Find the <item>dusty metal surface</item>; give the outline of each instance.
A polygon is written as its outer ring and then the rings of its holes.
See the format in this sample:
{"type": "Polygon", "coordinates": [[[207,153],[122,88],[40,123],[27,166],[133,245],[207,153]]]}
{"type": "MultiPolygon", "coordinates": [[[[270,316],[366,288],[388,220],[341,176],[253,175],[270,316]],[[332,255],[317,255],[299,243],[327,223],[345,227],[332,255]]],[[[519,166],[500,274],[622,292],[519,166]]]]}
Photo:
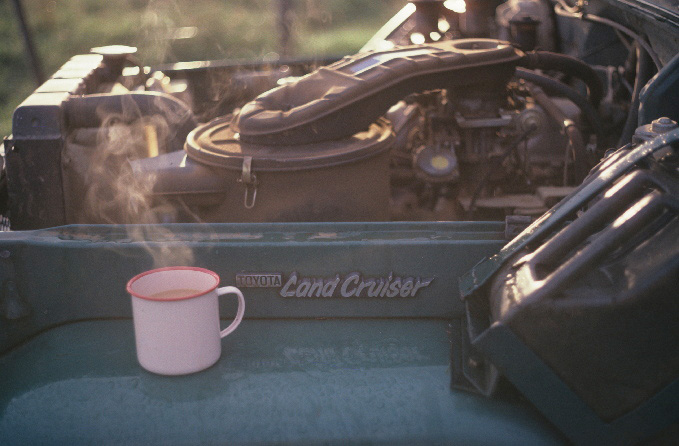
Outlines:
{"type": "Polygon", "coordinates": [[[563,444],[562,440],[533,409],[514,400],[489,400],[449,388],[447,322],[443,320],[247,320],[223,342],[223,354],[217,364],[204,372],[182,377],[162,377],[145,372],[136,362],[131,320],[90,321],[68,324],[44,332],[0,358],[0,437],[9,444],[339,444],[563,444]]]}

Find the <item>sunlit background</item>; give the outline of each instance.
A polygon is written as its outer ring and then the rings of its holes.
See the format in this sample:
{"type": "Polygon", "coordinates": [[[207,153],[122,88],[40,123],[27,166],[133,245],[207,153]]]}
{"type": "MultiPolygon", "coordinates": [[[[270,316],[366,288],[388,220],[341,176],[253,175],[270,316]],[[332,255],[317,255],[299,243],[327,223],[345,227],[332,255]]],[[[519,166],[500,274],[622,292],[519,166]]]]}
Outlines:
{"type": "MultiPolygon", "coordinates": [[[[73,55],[86,53],[93,47],[114,44],[123,44],[139,47],[138,57],[147,65],[180,61],[219,59],[275,59],[287,52],[289,57],[351,54],[356,52],[389,18],[406,4],[405,0],[117,0],[21,0],[43,72],[48,77],[73,55]],[[282,43],[279,22],[284,2],[288,7],[285,19],[289,25],[290,35],[287,45],[282,43]]],[[[12,0],[0,1],[0,137],[11,133],[11,116],[13,111],[37,86],[25,53],[22,37],[12,0]]],[[[460,1],[448,0],[456,4],[460,1]]]]}

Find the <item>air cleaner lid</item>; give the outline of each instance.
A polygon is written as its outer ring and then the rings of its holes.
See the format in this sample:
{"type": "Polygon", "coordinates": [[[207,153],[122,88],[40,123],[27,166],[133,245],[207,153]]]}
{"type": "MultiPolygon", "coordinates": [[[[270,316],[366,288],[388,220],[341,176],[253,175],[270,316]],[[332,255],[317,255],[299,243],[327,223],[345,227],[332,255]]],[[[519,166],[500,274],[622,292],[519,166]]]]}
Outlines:
{"type": "Polygon", "coordinates": [[[523,55],[508,43],[492,39],[445,40],[420,45],[398,46],[388,50],[361,53],[351,56],[266,92],[244,105],[234,120],[234,126],[241,133],[241,140],[255,144],[276,143],[281,137],[291,142],[306,144],[345,137],[365,129],[394,104],[408,95],[428,90],[506,83],[514,72],[514,68],[523,55]]]}
{"type": "Polygon", "coordinates": [[[393,137],[393,133],[389,122],[381,118],[370,126],[368,130],[343,139],[303,145],[269,145],[249,144],[240,141],[239,135],[232,127],[232,117],[228,115],[214,120],[195,129],[188,135],[185,147],[188,157],[205,164],[226,168],[241,170],[245,157],[251,157],[253,167],[260,171],[284,171],[327,167],[356,161],[382,153],[390,148],[393,137]]]}

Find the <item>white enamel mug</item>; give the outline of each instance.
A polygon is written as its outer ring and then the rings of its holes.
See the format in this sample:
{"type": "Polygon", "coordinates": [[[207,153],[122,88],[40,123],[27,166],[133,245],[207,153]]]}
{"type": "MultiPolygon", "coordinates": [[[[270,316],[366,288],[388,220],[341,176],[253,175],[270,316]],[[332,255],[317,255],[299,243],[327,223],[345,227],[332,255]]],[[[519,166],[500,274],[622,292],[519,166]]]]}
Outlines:
{"type": "Polygon", "coordinates": [[[131,296],[137,354],[138,361],[142,367],[151,372],[166,375],[182,375],[204,370],[217,362],[221,355],[221,339],[235,330],[243,318],[245,304],[242,292],[237,288],[230,286],[217,288],[221,278],[215,273],[205,269],[193,267],[166,267],[145,272],[134,277],[127,283],[127,290],[131,296]],[[225,330],[220,330],[218,296],[232,293],[238,297],[238,310],[234,321],[225,330]]]}

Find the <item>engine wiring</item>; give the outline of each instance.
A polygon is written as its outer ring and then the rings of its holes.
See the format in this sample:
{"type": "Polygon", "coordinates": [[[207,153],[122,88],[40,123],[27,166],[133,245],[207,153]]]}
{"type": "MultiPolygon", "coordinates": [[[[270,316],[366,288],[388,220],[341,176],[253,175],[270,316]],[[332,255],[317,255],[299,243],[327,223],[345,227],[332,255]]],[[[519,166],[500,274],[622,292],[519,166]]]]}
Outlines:
{"type": "Polygon", "coordinates": [[[483,189],[490,178],[495,166],[499,166],[518,148],[521,143],[525,141],[530,134],[536,130],[536,126],[531,126],[523,132],[510,144],[502,155],[498,159],[496,164],[489,166],[484,175],[475,188],[470,201],[467,213],[469,219],[472,219],[478,199],[483,189]]]}
{"type": "Polygon", "coordinates": [[[631,38],[642,48],[647,52],[658,70],[662,69],[662,64],[657,54],[646,40],[640,35],[634,32],[628,28],[610,19],[587,13],[584,9],[584,4],[579,2],[576,6],[571,6],[564,0],[555,0],[558,2],[554,6],[554,10],[557,15],[564,17],[579,19],[601,24],[610,27],[631,38]]]}

